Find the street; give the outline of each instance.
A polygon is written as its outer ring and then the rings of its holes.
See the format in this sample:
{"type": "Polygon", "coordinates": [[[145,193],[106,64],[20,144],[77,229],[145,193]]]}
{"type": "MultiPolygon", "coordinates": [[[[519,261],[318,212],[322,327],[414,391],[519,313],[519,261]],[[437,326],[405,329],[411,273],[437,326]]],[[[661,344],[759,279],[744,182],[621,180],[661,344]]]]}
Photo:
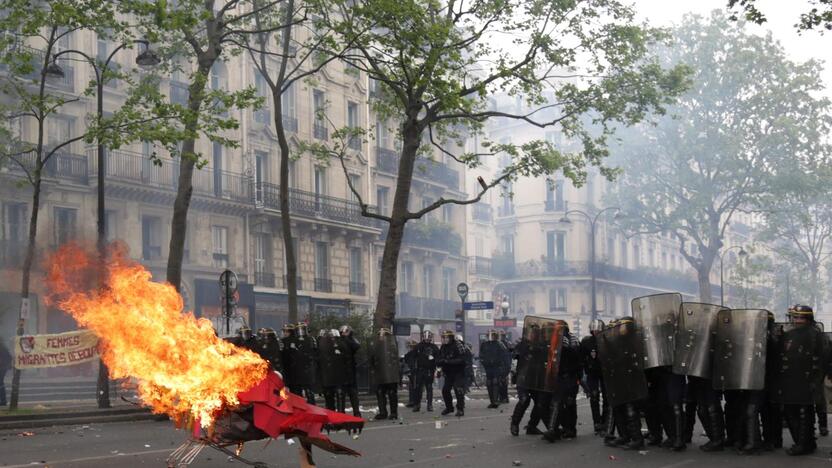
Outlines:
{"type": "MultiPolygon", "coordinates": [[[[358,450],[364,455],[360,458],[336,457],[315,449],[315,460],[319,467],[391,468],[410,466],[496,467],[528,466],[616,467],[663,468],[706,465],[710,468],[749,466],[761,468],[790,464],[804,468],[830,466],[831,439],[820,439],[820,449],[811,457],[790,458],[782,451],[751,457],[741,457],[731,452],[706,454],[693,447],[680,454],[662,450],[649,450],[639,453],[604,447],[600,438],[588,434],[590,417],[586,400],[579,401],[579,437],[575,440],[548,444],[533,436],[511,437],[508,432],[508,407],[489,411],[484,400],[472,400],[464,418],[442,417],[442,428],[435,427],[439,412],[414,414],[403,407],[404,423],[370,422],[356,441],[345,433],[331,434],[332,439],[358,450]]],[[[32,430],[34,435],[22,436],[23,430],[1,433],[0,467],[125,467],[142,466],[165,467],[165,459],[185,438],[185,432],[175,430],[170,422],[140,422],[58,427],[32,430]]],[[[246,444],[243,457],[285,467],[297,466],[295,445],[289,446],[285,440],[246,444]]],[[[196,467],[224,467],[245,465],[228,462],[224,454],[205,448],[191,466],[196,467]]],[[[698,427],[694,446],[704,443],[698,427]]],[[[791,439],[786,434],[785,442],[790,445],[791,439]]]]}

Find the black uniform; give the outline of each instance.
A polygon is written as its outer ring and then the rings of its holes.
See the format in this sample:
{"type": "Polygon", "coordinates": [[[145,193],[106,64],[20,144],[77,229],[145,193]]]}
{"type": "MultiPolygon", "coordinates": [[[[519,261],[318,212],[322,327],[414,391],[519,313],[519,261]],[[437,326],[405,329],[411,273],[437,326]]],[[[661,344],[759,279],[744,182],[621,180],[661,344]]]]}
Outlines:
{"type": "Polygon", "coordinates": [[[496,341],[485,341],[481,343],[480,348],[479,359],[481,364],[485,369],[487,381],[486,385],[491,407],[497,407],[500,402],[501,383],[505,373],[505,356],[508,351],[503,343],[495,340],[496,341]]]}
{"type": "Polygon", "coordinates": [[[597,346],[597,341],[595,336],[589,335],[582,339],[580,345],[580,350],[585,378],[585,391],[590,401],[590,405],[594,427],[596,434],[604,430],[604,421],[608,410],[605,398],[602,412],[601,399],[604,393],[603,388],[601,363],[598,357],[597,346]]]}
{"type": "Polygon", "coordinates": [[[416,356],[415,365],[415,380],[416,392],[413,410],[415,412],[420,410],[422,395],[422,391],[426,392],[427,411],[433,411],[433,389],[434,377],[437,366],[437,359],[439,355],[439,349],[434,343],[423,341],[416,346],[415,351],[416,356]]]}
{"type": "MultiPolygon", "coordinates": [[[[537,435],[541,434],[537,426],[545,412],[544,403],[545,398],[540,398],[540,393],[520,385],[519,379],[516,387],[518,400],[511,417],[510,428],[511,435],[517,436],[519,433],[519,425],[526,411],[532,402],[534,403],[529,419],[527,427],[527,434],[537,435]]],[[[524,337],[514,348],[513,356],[517,361],[517,375],[526,374],[526,369],[530,364],[532,360],[532,351],[531,343],[524,337]]]]}
{"type": "Polygon", "coordinates": [[[283,339],[283,365],[286,372],[284,376],[287,386],[291,392],[305,397],[310,404],[315,404],[315,394],[313,390],[316,384],[317,365],[316,360],[316,350],[317,346],[314,338],[307,336],[302,337],[296,336],[291,336],[283,339]]]}
{"type": "Polygon", "coordinates": [[[448,414],[452,412],[454,407],[452,393],[453,392],[457,401],[456,410],[456,414],[460,416],[464,415],[464,407],[466,356],[467,352],[463,343],[454,339],[448,344],[443,344],[440,349],[437,361],[437,366],[441,368],[444,378],[442,393],[445,405],[445,409],[442,414],[448,414]]]}
{"type": "Polygon", "coordinates": [[[504,344],[506,351],[503,357],[504,360],[503,375],[500,381],[500,391],[499,393],[500,403],[509,404],[509,399],[508,394],[509,378],[511,371],[514,347],[512,343],[504,337],[501,341],[504,344]]]}
{"type": "Polygon", "coordinates": [[[281,343],[274,334],[268,334],[263,337],[258,337],[254,351],[271,365],[272,369],[283,374],[284,372],[281,358],[282,354],[281,343]]]}
{"type": "Polygon", "coordinates": [[[360,342],[350,334],[340,336],[339,339],[341,343],[341,349],[345,354],[344,358],[346,374],[343,386],[343,390],[339,396],[338,406],[341,408],[340,411],[344,412],[346,403],[345,398],[349,397],[351,408],[354,416],[360,417],[361,415],[357,389],[356,368],[356,356],[360,347],[360,342]]]}
{"type": "Polygon", "coordinates": [[[408,378],[408,402],[406,407],[412,407],[417,404],[416,395],[415,373],[416,369],[416,352],[414,347],[404,354],[402,371],[408,378]]]}
{"type": "Polygon", "coordinates": [[[546,440],[553,441],[562,437],[573,438],[577,435],[577,411],[576,400],[581,374],[580,342],[570,334],[568,330],[564,330],[562,344],[560,352],[557,384],[554,392],[550,394],[548,413],[548,431],[543,435],[546,440]]]}

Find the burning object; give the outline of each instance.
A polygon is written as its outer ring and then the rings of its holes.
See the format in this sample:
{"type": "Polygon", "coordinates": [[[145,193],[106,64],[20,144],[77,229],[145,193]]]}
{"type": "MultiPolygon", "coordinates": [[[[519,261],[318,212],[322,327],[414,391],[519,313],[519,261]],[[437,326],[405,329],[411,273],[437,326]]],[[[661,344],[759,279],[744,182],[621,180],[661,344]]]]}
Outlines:
{"type": "Polygon", "coordinates": [[[112,245],[102,266],[97,255],[71,243],[54,253],[47,264],[48,301],[71,315],[78,323],[100,337],[101,356],[114,378],[131,378],[136,380],[139,399],[155,413],[169,415],[177,427],[191,430],[191,438],[173,454],[169,463],[177,465],[189,464],[204,446],[211,446],[250,464],[255,464],[239,457],[239,450],[246,441],[280,437],[298,437],[308,454],[312,444],[338,454],[359,455],[354,451],[333,442],[321,433],[322,429],[361,430],[364,420],[308,405],[305,400],[288,392],[279,374],[273,371],[268,363],[256,354],[217,337],[211,322],[184,311],[182,298],[171,285],[153,282],[150,272],[127,256],[126,249],[118,244],[112,245]],[[226,449],[231,445],[239,447],[235,453],[226,449]]]}

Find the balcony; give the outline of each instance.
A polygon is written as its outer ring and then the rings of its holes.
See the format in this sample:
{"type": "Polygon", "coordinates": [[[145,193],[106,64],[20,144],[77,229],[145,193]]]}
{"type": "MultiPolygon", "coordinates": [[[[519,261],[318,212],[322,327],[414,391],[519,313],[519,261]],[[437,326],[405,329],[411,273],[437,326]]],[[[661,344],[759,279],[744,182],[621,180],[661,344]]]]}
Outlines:
{"type": "Polygon", "coordinates": [[[492,259],[487,257],[482,257],[476,256],[469,258],[469,273],[476,275],[484,276],[489,277],[492,275],[492,259]]]}
{"type": "Polygon", "coordinates": [[[192,184],[194,193],[209,196],[246,203],[253,202],[253,179],[249,176],[232,172],[215,170],[210,167],[194,171],[192,184]]]}
{"type": "Polygon", "coordinates": [[[473,205],[472,212],[472,216],[473,220],[486,223],[491,223],[493,218],[493,210],[491,206],[483,203],[477,203],[473,205]]]}
{"type": "MultiPolygon", "coordinates": [[[[281,289],[288,289],[287,283],[287,279],[286,275],[283,275],[279,277],[279,284],[276,286],[281,289]]],[[[297,286],[297,290],[299,291],[304,289],[302,277],[298,276],[296,278],[297,286]]]]}
{"type": "Polygon", "coordinates": [[[329,278],[319,278],[315,277],[314,280],[314,287],[316,292],[321,292],[332,293],[332,280],[329,278]]]}
{"type": "Polygon", "coordinates": [[[275,274],[270,272],[259,271],[255,271],[254,276],[255,282],[253,283],[257,286],[261,286],[271,288],[275,288],[275,274]]]}
{"type": "MultiPolygon", "coordinates": [[[[358,203],[345,199],[318,194],[297,189],[289,188],[289,206],[292,214],[297,214],[339,222],[367,226],[377,226],[375,219],[363,217],[358,203]]],[[[264,207],[275,210],[280,210],[279,197],[279,185],[270,183],[259,183],[256,191],[261,194],[264,207]]]]}
{"type": "Polygon", "coordinates": [[[460,235],[455,232],[452,226],[446,223],[434,221],[426,221],[417,223],[409,223],[405,229],[403,242],[409,245],[421,247],[448,252],[449,254],[456,255],[460,255],[462,244],[462,239],[460,235]]]}
{"type": "MultiPolygon", "coordinates": [[[[87,185],[89,180],[89,175],[87,159],[83,156],[63,152],[59,152],[52,155],[46,162],[43,168],[42,177],[45,178],[63,180],[83,185],[87,185]]],[[[30,172],[34,170],[36,163],[36,152],[31,151],[14,158],[30,172]]],[[[6,166],[10,172],[14,173],[23,174],[23,169],[16,162],[9,162],[6,166]]],[[[49,151],[44,149],[44,155],[49,151]]]]}
{"type": "Polygon", "coordinates": [[[410,296],[406,293],[400,293],[396,302],[396,318],[407,318],[411,319],[418,318],[447,320],[452,321],[455,316],[455,311],[460,305],[458,301],[410,296]]]}
{"type": "Polygon", "coordinates": [[[555,200],[553,199],[547,199],[544,206],[546,212],[557,212],[565,210],[565,205],[564,200],[560,199],[555,200]]]}
{"type": "MultiPolygon", "coordinates": [[[[666,290],[678,291],[695,295],[698,295],[699,287],[698,280],[692,276],[676,271],[668,271],[656,269],[642,268],[637,270],[604,264],[598,264],[596,274],[599,279],[605,279],[615,281],[628,282],[666,290]]],[[[711,285],[714,291],[719,290],[718,285],[711,285]]]]}
{"type": "MultiPolygon", "coordinates": [[[[429,160],[422,159],[417,161],[414,169],[413,176],[427,181],[439,184],[454,190],[459,190],[459,172],[448,167],[444,164],[429,160]]],[[[382,171],[394,175],[398,174],[399,152],[384,148],[376,147],[376,157],[377,169],[382,171]]]]}
{"type": "Polygon", "coordinates": [[[328,140],[328,132],[326,128],[323,123],[316,121],[313,126],[313,138],[321,140],[328,140]]]}
{"type": "Polygon", "coordinates": [[[366,286],[364,282],[352,282],[352,280],[349,284],[349,291],[351,295],[364,296],[366,295],[366,286]]]}

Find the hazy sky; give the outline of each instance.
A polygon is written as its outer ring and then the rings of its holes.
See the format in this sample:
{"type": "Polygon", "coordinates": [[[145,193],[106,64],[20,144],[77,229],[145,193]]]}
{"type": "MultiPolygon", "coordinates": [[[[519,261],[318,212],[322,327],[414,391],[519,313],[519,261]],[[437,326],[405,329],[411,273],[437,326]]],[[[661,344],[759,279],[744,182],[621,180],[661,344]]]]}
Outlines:
{"type": "MultiPolygon", "coordinates": [[[[781,42],[792,60],[803,61],[813,58],[826,61],[823,77],[827,88],[827,95],[832,95],[832,64],[828,63],[832,55],[832,31],[823,35],[815,31],[809,31],[799,34],[794,26],[798,21],[800,13],[808,9],[809,0],[758,0],[759,7],[769,20],[762,25],[750,24],[746,26],[749,31],[763,34],[768,30],[772,31],[775,38],[781,42]]],[[[692,12],[706,16],[714,9],[724,9],[728,0],[631,0],[635,5],[641,18],[649,19],[652,25],[666,26],[679,21],[685,13],[692,12]]]]}

